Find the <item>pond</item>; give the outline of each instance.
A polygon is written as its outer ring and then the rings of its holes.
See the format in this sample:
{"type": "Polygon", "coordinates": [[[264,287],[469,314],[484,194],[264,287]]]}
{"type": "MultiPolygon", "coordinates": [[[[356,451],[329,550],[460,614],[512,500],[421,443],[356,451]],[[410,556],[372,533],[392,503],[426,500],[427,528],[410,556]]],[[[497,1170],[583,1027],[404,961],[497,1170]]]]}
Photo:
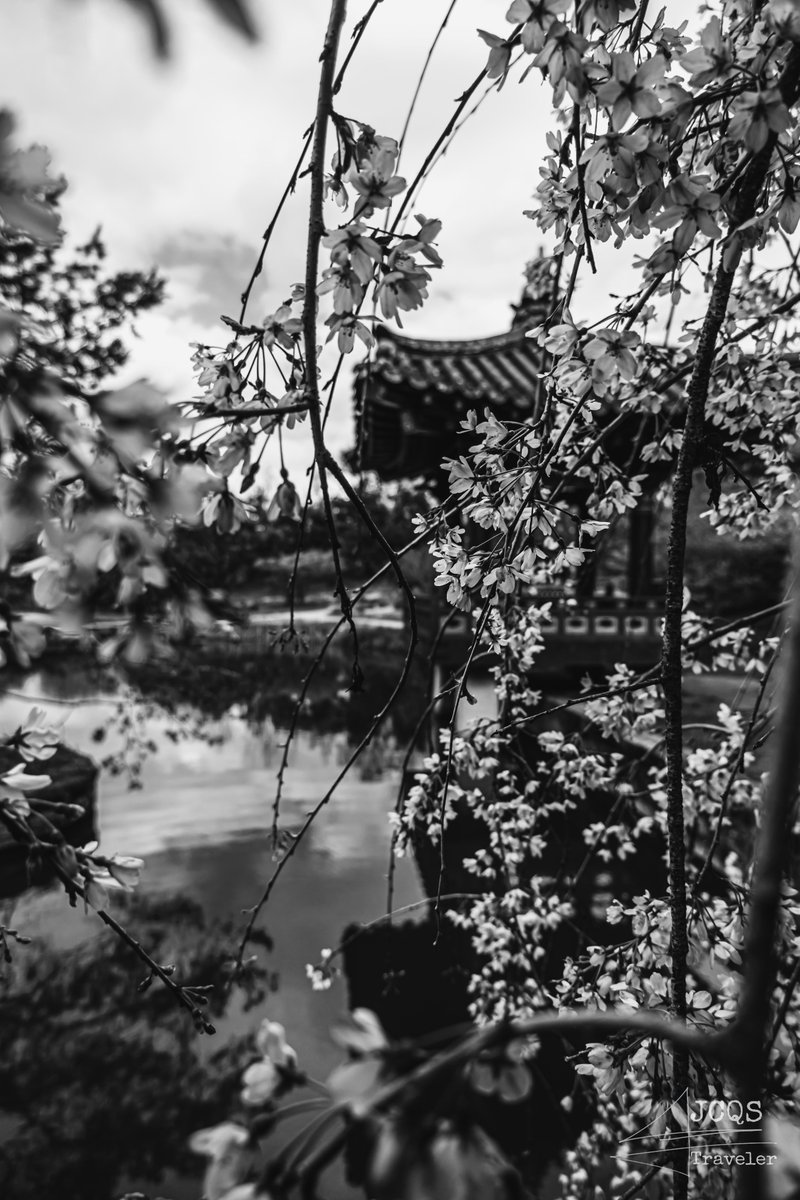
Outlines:
{"type": "MultiPolygon", "coordinates": [[[[15,951],[15,962],[44,964],[35,985],[44,996],[53,972],[70,967],[75,994],[65,1005],[81,1030],[94,1027],[95,1040],[73,1055],[72,1033],[61,1065],[72,1074],[61,1088],[62,1104],[55,1123],[64,1133],[65,1169],[55,1165],[56,1149],[43,1166],[41,1130],[53,1121],[52,1104],[32,1069],[19,1086],[24,1094],[0,1099],[6,1177],[0,1191],[7,1200],[112,1200],[127,1187],[178,1200],[198,1200],[201,1163],[169,1148],[183,1130],[151,1130],[146,1173],[132,1169],[148,1140],[146,1107],[157,1089],[159,1118],[174,1121],[182,1099],[180,1079],[153,1079],[154,1067],[177,1066],[189,1072],[254,1028],[265,1013],[283,1024],[304,1068],[323,1080],[340,1056],[328,1032],[347,1007],[346,985],[339,978],[328,992],[311,990],[305,964],[318,962],[321,948],[337,946],[348,923],[369,920],[385,912],[390,829],[387,815],[397,800],[397,767],[373,754],[366,768],[349,773],[284,872],[262,920],[273,949],[255,947],[268,973],[266,998],[249,1011],[235,993],[222,1015],[215,1014],[216,1037],[202,1038],[181,1013],[169,1018],[166,1031],[151,1027],[152,1041],[168,1036],[181,1046],[155,1064],[148,1059],[147,1030],[132,1035],[125,1022],[108,1015],[107,995],[93,999],[91,980],[103,977],[96,952],[109,938],[94,914],[68,908],[62,889],[33,889],[6,903],[0,920],[34,938],[32,945],[15,951]],[[144,1075],[137,1081],[136,1058],[104,1067],[94,1056],[109,1053],[99,1029],[114,1047],[135,1042],[144,1075]],[[122,1103],[121,1087],[132,1101],[122,1103]]],[[[176,738],[175,716],[154,707],[147,712],[146,732],[156,748],[143,759],[139,788],[130,791],[126,775],[102,771],[98,783],[97,832],[103,852],[133,854],[147,861],[141,886],[142,902],[154,906],[153,928],[174,903],[198,905],[198,920],[230,922],[236,932],[244,927],[242,911],[256,903],[274,867],[269,836],[284,731],[268,715],[257,721],[239,705],[187,732],[184,702],[182,734],[176,738]]],[[[33,674],[0,701],[0,729],[14,729],[36,702],[55,720],[65,719],[66,742],[102,757],[118,753],[130,731],[118,698],[93,672],[72,668],[66,672],[33,674]]],[[[320,735],[301,728],[292,747],[282,806],[282,826],[296,829],[331,784],[352,743],[351,732],[342,729],[320,735]]],[[[395,905],[410,903],[422,894],[411,864],[401,860],[396,878],[395,905]]],[[[225,1087],[197,1111],[208,1122],[224,1117],[234,1072],[218,1071],[225,1087]]],[[[2,1036],[6,1055],[31,1054],[31,1045],[9,1021],[2,1036]]],[[[63,996],[40,1020],[62,1027],[63,996]]],[[[126,1006],[143,971],[136,962],[130,964],[126,1006]]],[[[332,1197],[352,1194],[339,1182],[332,1197]]]]}
{"type": "MultiPolygon", "coordinates": [[[[160,962],[176,962],[181,979],[215,985],[210,1011],[217,1033],[210,1038],[199,1035],[158,984],[139,995],[143,966],[102,927],[94,913],[70,909],[60,888],[31,888],[0,904],[0,922],[34,938],[30,947],[15,948],[11,987],[0,991],[0,1193],[4,1200],[115,1200],[128,1189],[171,1200],[199,1200],[202,1163],[186,1149],[190,1132],[225,1119],[235,1110],[241,1069],[253,1056],[252,1034],[265,1014],[284,1024],[304,1070],[323,1081],[340,1057],[329,1032],[348,1007],[348,987],[340,975],[328,991],[312,990],[305,967],[339,944],[347,926],[385,913],[390,836],[388,814],[396,804],[402,752],[423,708],[420,678],[412,678],[380,737],[343,781],[286,867],[258,927],[265,933],[250,989],[228,991],[225,964],[238,945],[246,918],[276,866],[271,846],[272,811],[287,725],[318,641],[307,647],[252,653],[241,647],[208,646],[185,659],[143,670],[122,683],[73,656],[19,682],[0,699],[0,729],[14,729],[37,703],[56,721],[65,720],[65,741],[107,764],[99,776],[96,828],[103,852],[133,854],[147,861],[139,894],[129,903],[114,899],[115,912],[160,962]]],[[[349,646],[337,643],[309,696],[290,754],[281,806],[281,829],[296,830],[325,793],[389,693],[402,660],[403,636],[388,628],[365,640],[365,691],[349,691],[349,646]]],[[[422,899],[422,889],[411,860],[399,860],[395,884],[396,908],[422,899]]],[[[468,714],[489,713],[493,699],[488,679],[469,684],[478,701],[468,714]]],[[[340,1173],[326,1183],[328,1200],[353,1197],[340,1173]]],[[[691,686],[692,716],[707,717],[708,698],[691,686]]],[[[422,988],[423,1011],[433,1011],[445,992],[422,988]]],[[[559,1193],[552,1168],[539,1194],[544,1198],[559,1193]]],[[[298,1132],[289,1121],[276,1144],[298,1132]]],[[[376,951],[368,945],[359,957],[371,964],[376,951]]],[[[420,962],[428,943],[412,951],[420,962]]],[[[732,677],[729,691],[744,686],[732,677]]]]}

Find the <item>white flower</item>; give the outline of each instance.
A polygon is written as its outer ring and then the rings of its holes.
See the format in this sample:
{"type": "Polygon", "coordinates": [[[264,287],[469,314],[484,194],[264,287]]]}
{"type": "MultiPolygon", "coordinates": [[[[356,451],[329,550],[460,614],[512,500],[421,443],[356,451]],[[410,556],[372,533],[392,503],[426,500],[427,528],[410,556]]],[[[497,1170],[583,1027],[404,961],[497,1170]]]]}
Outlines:
{"type": "Polygon", "coordinates": [[[52,757],[58,748],[63,732],[63,725],[50,725],[43,709],[34,706],[18,733],[18,750],[24,761],[41,760],[52,757]]]}
{"type": "Polygon", "coordinates": [[[237,1196],[237,1192],[249,1168],[252,1155],[249,1149],[249,1135],[246,1129],[232,1122],[226,1122],[217,1126],[198,1131],[190,1137],[189,1146],[195,1153],[206,1157],[210,1160],[204,1181],[204,1200],[228,1200],[232,1193],[236,1200],[244,1200],[241,1194],[237,1196]]]}
{"type": "Polygon", "coordinates": [[[51,784],[51,779],[50,775],[39,775],[25,774],[25,763],[19,763],[0,776],[0,800],[20,801],[25,793],[35,793],[42,790],[51,784]]]}
{"type": "Polygon", "coordinates": [[[264,1058],[279,1068],[287,1069],[296,1067],[297,1057],[295,1050],[287,1043],[284,1026],[277,1022],[273,1022],[267,1019],[263,1021],[256,1035],[256,1043],[259,1051],[264,1058]]]}
{"type": "Polygon", "coordinates": [[[115,881],[127,890],[131,890],[139,883],[142,870],[145,862],[140,858],[115,854],[107,862],[107,868],[110,875],[115,881]]]}
{"type": "Polygon", "coordinates": [[[329,973],[314,964],[306,964],[306,976],[311,984],[312,990],[321,991],[330,989],[332,985],[332,979],[329,973]]]}
{"type": "Polygon", "coordinates": [[[265,1192],[256,1193],[256,1184],[252,1183],[238,1185],[230,1191],[226,1192],[222,1200],[269,1200],[269,1196],[265,1192]]]}
{"type": "Polygon", "coordinates": [[[303,513],[303,505],[293,483],[286,477],[276,491],[270,502],[265,515],[267,521],[274,522],[282,517],[295,521],[301,521],[303,513]]]}
{"type": "Polygon", "coordinates": [[[272,1099],[281,1084],[281,1075],[274,1063],[266,1058],[258,1062],[254,1063],[246,1069],[242,1077],[244,1085],[241,1095],[242,1102],[247,1105],[260,1106],[272,1099]]]}
{"type": "Polygon", "coordinates": [[[20,666],[28,668],[31,664],[31,659],[38,657],[43,653],[46,645],[46,639],[44,631],[37,624],[21,619],[17,619],[10,622],[9,629],[11,645],[20,666]]]}
{"type": "Polygon", "coordinates": [[[350,1023],[338,1026],[333,1032],[333,1039],[352,1055],[358,1057],[379,1053],[388,1045],[387,1038],[377,1017],[372,1011],[365,1008],[356,1008],[351,1014],[350,1023]]]}
{"type": "Polygon", "coordinates": [[[105,884],[111,880],[105,874],[101,876],[87,875],[84,882],[84,897],[86,912],[90,906],[98,911],[107,908],[110,900],[109,893],[105,884]]]}
{"type": "Polygon", "coordinates": [[[225,1122],[216,1126],[200,1130],[191,1135],[189,1142],[190,1149],[195,1153],[212,1159],[222,1157],[231,1146],[245,1146],[249,1139],[249,1134],[245,1128],[233,1122],[225,1122]]]}

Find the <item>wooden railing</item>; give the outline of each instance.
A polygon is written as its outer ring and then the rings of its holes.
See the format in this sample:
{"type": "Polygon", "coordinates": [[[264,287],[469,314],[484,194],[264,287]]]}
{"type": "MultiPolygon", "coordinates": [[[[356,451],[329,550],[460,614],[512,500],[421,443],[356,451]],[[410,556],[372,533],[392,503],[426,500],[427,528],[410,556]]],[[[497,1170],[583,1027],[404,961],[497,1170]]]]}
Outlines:
{"type": "MultiPolygon", "coordinates": [[[[639,606],[607,608],[589,605],[575,608],[554,608],[549,619],[542,626],[546,647],[536,664],[543,670],[584,666],[612,667],[618,661],[630,666],[641,666],[655,663],[659,657],[662,614],[656,607],[639,606]]],[[[450,618],[442,635],[443,654],[448,661],[457,658],[473,634],[470,614],[459,614],[450,618]]]]}

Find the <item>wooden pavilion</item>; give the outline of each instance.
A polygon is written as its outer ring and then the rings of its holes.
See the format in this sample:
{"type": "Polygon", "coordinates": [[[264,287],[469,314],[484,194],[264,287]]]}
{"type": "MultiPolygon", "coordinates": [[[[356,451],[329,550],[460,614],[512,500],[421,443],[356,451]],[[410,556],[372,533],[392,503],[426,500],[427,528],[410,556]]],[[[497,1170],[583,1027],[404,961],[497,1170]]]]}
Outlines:
{"type": "MultiPolygon", "coordinates": [[[[527,331],[544,319],[553,307],[553,281],[550,261],[540,257],[527,267],[525,288],[507,332],[479,339],[426,340],[399,334],[384,325],[377,328],[374,352],[356,370],[355,397],[360,429],[360,466],[387,481],[424,477],[439,495],[446,494],[447,477],[441,462],[459,455],[459,428],[470,410],[489,410],[501,419],[521,420],[536,416],[545,398],[540,382],[544,355],[536,340],[526,336],[527,331]]],[[[543,594],[554,600],[547,655],[555,663],[582,667],[623,662],[633,666],[650,664],[658,655],[662,588],[654,567],[654,495],[661,479],[655,479],[635,511],[624,518],[583,571],[564,589],[543,589],[543,594]]],[[[631,431],[621,431],[621,442],[630,446],[631,431]]],[[[580,505],[579,493],[569,500],[580,505]]]]}

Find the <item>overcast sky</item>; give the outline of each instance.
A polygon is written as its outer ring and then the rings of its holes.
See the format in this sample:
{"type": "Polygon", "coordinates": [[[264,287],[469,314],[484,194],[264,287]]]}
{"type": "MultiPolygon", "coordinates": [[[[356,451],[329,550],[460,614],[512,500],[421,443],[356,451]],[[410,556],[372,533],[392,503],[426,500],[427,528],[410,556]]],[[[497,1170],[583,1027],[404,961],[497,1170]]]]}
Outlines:
{"type": "MultiPolygon", "coordinates": [[[[147,375],[180,400],[195,394],[189,362],[190,341],[225,342],[218,315],[235,311],[264,229],[298,154],[302,132],[311,122],[328,0],[250,0],[262,37],[254,47],[223,26],[202,0],[163,0],[173,20],[175,51],[167,64],[153,59],[145,26],[121,0],[0,0],[5,36],[0,46],[1,102],[16,112],[22,141],[39,141],[51,148],[55,170],[70,180],[63,207],[69,238],[82,239],[101,223],[113,266],[159,267],[168,279],[168,301],[158,312],[142,318],[129,374],[147,375]]],[[[499,332],[509,325],[509,303],[519,297],[522,267],[542,243],[536,227],[523,214],[535,190],[551,110],[536,71],[521,85],[514,81],[489,99],[462,131],[419,197],[413,210],[445,220],[439,244],[446,268],[433,282],[430,301],[404,324],[416,336],[479,336],[499,332]]],[[[383,134],[399,137],[414,84],[449,0],[384,0],[368,28],[336,105],[341,113],[367,121],[383,134]]],[[[477,28],[505,32],[504,0],[460,0],[436,50],[409,135],[401,172],[409,178],[452,112],[454,102],[487,61],[477,28]]],[[[280,224],[251,316],[256,319],[271,311],[302,277],[306,215],[300,192],[280,224]]],[[[598,278],[584,285],[581,306],[591,308],[631,282],[627,271],[605,254],[598,278]]],[[[353,441],[349,385],[338,394],[332,429],[333,445],[341,450],[353,441]]],[[[351,0],[345,43],[368,2],[351,0]]],[[[299,445],[290,456],[296,464],[304,452],[299,445]]]]}

